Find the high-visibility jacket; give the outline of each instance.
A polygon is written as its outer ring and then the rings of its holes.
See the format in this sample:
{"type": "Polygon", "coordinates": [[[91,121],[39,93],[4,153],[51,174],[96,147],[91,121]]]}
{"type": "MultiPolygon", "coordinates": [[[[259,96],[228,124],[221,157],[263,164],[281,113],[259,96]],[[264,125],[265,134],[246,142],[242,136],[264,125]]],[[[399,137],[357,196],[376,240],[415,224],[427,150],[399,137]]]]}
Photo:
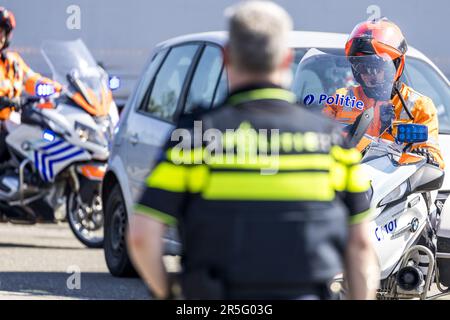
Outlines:
{"type": "Polygon", "coordinates": [[[339,128],[327,118],[310,112],[303,107],[293,104],[295,97],[291,92],[266,84],[242,89],[231,94],[224,105],[198,115],[197,122],[186,126],[191,128],[175,130],[160,159],[147,179],[145,188],[135,207],[137,213],[150,216],[166,224],[179,226],[183,248],[183,274],[193,286],[185,285],[187,298],[208,298],[203,289],[217,287],[206,283],[210,276],[224,283],[227,298],[253,298],[274,297],[285,292],[284,298],[296,296],[304,286],[328,282],[341,271],[348,225],[369,219],[370,206],[367,192],[371,185],[359,167],[360,154],[357,150],[346,147],[339,128]]]}
{"type": "MultiPolygon", "coordinates": [[[[12,52],[5,52],[0,55],[0,96],[12,98],[21,96],[24,90],[31,95],[36,95],[36,88],[39,83],[52,83],[57,91],[61,89],[60,85],[47,78],[46,78],[35,72],[25,63],[18,53],[12,52]]],[[[4,120],[8,119],[12,109],[10,108],[6,108],[0,111],[0,120],[4,120]]]]}
{"type": "MultiPolygon", "coordinates": [[[[428,126],[428,141],[421,143],[417,143],[413,144],[411,150],[418,148],[427,148],[443,170],[445,166],[438,142],[439,129],[437,111],[433,101],[429,98],[415,91],[407,85],[402,84],[400,92],[414,120],[411,120],[404,108],[400,99],[397,94],[390,102],[394,107],[395,120],[399,120],[403,122],[422,124],[428,126]]],[[[375,107],[374,120],[367,133],[373,136],[379,136],[382,122],[378,119],[383,116],[379,113],[382,111],[381,106],[386,104],[386,101],[376,101],[372,98],[366,96],[361,86],[356,86],[351,89],[345,88],[340,89],[335,93],[345,96],[349,95],[364,103],[364,109],[359,111],[357,108],[345,107],[336,104],[330,105],[326,105],[322,112],[331,118],[338,119],[342,122],[353,123],[356,118],[365,108],[375,107]]],[[[393,141],[394,137],[389,134],[383,134],[383,138],[393,141]]]]}

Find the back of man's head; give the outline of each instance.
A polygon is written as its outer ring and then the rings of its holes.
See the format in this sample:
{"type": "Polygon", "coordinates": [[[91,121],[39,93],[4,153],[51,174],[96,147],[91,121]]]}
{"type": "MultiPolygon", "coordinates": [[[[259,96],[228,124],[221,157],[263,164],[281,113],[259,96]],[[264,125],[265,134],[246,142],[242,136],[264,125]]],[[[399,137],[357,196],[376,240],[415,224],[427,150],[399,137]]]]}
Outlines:
{"type": "Polygon", "coordinates": [[[229,41],[228,45],[230,58],[234,67],[242,71],[257,74],[261,74],[273,72],[281,64],[289,49],[287,41],[289,34],[293,27],[292,19],[286,11],[275,3],[268,1],[252,0],[243,2],[227,9],[226,14],[229,20],[229,41]]]}

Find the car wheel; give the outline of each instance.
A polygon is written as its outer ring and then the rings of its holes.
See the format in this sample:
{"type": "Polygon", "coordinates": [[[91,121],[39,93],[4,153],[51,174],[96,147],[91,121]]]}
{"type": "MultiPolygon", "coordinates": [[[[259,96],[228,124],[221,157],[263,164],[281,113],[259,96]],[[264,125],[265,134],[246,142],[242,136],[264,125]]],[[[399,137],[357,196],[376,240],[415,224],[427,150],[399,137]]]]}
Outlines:
{"type": "Polygon", "coordinates": [[[137,274],[129,258],[127,250],[125,236],[128,220],[124,200],[119,186],[115,184],[112,189],[106,200],[105,211],[104,242],[104,248],[106,263],[109,270],[112,275],[118,277],[135,277],[137,274]]]}

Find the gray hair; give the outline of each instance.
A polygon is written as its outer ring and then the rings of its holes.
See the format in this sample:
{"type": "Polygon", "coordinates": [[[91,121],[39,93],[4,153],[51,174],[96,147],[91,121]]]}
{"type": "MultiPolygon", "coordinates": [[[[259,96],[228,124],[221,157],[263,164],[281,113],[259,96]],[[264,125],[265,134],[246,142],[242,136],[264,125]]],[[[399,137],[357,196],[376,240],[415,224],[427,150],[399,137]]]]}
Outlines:
{"type": "Polygon", "coordinates": [[[253,73],[268,73],[274,71],[281,62],[288,49],[288,36],[293,27],[292,19],[286,11],[278,5],[270,1],[252,0],[242,2],[227,9],[224,14],[228,17],[229,29],[229,44],[230,55],[234,65],[241,70],[253,73]]]}

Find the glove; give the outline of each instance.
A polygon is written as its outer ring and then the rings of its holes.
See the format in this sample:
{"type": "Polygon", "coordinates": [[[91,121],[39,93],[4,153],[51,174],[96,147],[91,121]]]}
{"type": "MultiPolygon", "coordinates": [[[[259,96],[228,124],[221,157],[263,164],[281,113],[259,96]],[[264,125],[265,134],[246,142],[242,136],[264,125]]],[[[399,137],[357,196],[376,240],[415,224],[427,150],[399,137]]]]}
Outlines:
{"type": "Polygon", "coordinates": [[[426,148],[417,148],[413,150],[410,152],[424,157],[425,159],[426,157],[426,162],[429,164],[439,167],[439,163],[436,160],[431,152],[426,148]]]}
{"type": "Polygon", "coordinates": [[[4,97],[0,97],[0,110],[7,108],[13,108],[16,110],[20,110],[20,107],[21,103],[20,102],[20,98],[10,98],[6,97],[2,96],[4,97]]]}

